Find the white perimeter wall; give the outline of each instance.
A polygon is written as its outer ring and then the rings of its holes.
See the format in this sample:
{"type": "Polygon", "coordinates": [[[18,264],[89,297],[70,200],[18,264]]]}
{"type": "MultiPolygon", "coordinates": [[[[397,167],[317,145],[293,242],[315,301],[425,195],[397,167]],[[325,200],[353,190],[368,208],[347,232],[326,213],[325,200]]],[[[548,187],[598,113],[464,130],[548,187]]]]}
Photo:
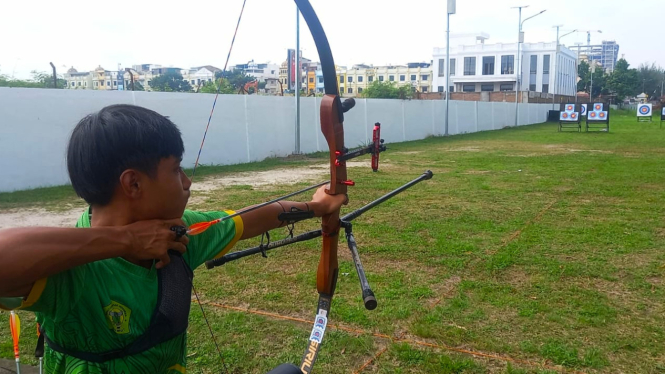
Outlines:
{"type": "MultiPolygon", "coordinates": [[[[185,146],[184,167],[193,167],[215,95],[207,94],[112,91],[0,88],[0,192],[65,184],[69,183],[65,161],[66,145],[72,129],[82,117],[107,105],[119,103],[135,104],[149,108],[169,117],[181,129],[185,146]]],[[[219,95],[215,110],[200,160],[201,164],[235,164],[262,160],[268,157],[285,156],[292,153],[295,147],[295,101],[294,97],[219,95]]],[[[382,127],[381,134],[387,143],[422,139],[431,135],[443,135],[445,123],[445,101],[433,100],[414,100],[356,99],[356,106],[345,114],[345,143],[348,148],[354,148],[371,139],[373,124],[380,121],[382,127]]],[[[500,129],[514,124],[515,106],[509,103],[450,101],[449,135],[500,129]]],[[[304,97],[301,101],[301,151],[305,153],[328,150],[320,130],[319,111],[320,98],[304,97]]],[[[519,126],[545,122],[552,104],[520,104],[519,126]]]]}

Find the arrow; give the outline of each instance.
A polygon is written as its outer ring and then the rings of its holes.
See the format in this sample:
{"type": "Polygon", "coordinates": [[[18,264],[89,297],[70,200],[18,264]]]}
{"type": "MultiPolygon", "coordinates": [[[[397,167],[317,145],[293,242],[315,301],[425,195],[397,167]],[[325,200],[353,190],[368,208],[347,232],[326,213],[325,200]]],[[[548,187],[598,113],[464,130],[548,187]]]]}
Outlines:
{"type": "Polygon", "coordinates": [[[274,203],[296,195],[313,189],[324,185],[325,184],[329,183],[329,181],[325,181],[298,191],[289,194],[252,207],[235,213],[230,215],[206,222],[201,222],[191,225],[187,231],[188,235],[192,236],[200,234],[206,231],[210,227],[216,224],[227,220],[240,215],[260,208],[274,203]]]}
{"type": "Polygon", "coordinates": [[[17,374],[20,374],[20,367],[19,348],[20,326],[20,320],[17,314],[13,310],[10,313],[10,328],[12,336],[13,341],[14,353],[16,362],[17,374]]]}

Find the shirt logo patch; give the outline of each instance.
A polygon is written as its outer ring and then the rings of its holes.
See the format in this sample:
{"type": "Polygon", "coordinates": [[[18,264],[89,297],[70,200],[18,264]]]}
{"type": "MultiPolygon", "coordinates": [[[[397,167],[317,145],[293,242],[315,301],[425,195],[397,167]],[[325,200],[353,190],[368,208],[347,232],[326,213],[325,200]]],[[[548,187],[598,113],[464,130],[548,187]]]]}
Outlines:
{"type": "Polygon", "coordinates": [[[108,326],[111,329],[117,334],[125,334],[129,333],[129,322],[131,314],[131,309],[115,301],[111,300],[111,304],[110,304],[104,308],[104,312],[108,326]]]}

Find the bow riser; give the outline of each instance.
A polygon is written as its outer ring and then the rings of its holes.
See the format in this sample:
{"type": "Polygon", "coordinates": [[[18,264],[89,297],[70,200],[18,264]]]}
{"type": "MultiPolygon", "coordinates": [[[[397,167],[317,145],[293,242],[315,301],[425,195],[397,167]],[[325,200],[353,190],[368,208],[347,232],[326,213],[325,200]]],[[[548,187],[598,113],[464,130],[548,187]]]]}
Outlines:
{"type": "MultiPolygon", "coordinates": [[[[345,163],[336,164],[337,155],[344,150],[344,133],[343,124],[340,119],[339,96],[326,94],[323,98],[321,105],[321,130],[328,144],[330,153],[330,184],[326,192],[331,195],[347,194],[347,187],[346,183],[347,177],[347,172],[345,163]]],[[[333,296],[337,278],[338,267],[337,252],[340,228],[339,211],[322,217],[322,227],[323,245],[317,273],[317,289],[320,294],[333,296]]]]}

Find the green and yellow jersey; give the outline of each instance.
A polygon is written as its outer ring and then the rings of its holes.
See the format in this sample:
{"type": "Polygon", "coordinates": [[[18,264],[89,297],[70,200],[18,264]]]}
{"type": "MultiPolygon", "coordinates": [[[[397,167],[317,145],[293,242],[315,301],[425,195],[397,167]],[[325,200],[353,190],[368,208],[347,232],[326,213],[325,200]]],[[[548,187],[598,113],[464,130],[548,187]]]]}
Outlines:
{"type": "MultiPolygon", "coordinates": [[[[34,285],[28,297],[23,299],[0,298],[0,305],[7,309],[19,309],[33,311],[49,339],[67,349],[96,353],[123,348],[142,335],[149,325],[158,297],[158,280],[154,262],[150,269],[139,266],[120,258],[112,258],[83,265],[38,281],[34,285]]],[[[87,362],[52,350],[46,344],[44,356],[44,368],[47,373],[69,374],[126,373],[138,374],[159,373],[186,373],[186,332],[141,353],[102,363],[87,362]]],[[[243,224],[239,216],[212,226],[202,234],[191,237],[187,250],[183,257],[192,270],[209,260],[222,256],[231,249],[243,234],[243,224]]],[[[187,225],[207,221],[235,213],[231,211],[221,212],[202,212],[184,211],[183,220],[187,225]]],[[[90,216],[86,210],[76,225],[82,228],[90,227],[90,216]]]]}

